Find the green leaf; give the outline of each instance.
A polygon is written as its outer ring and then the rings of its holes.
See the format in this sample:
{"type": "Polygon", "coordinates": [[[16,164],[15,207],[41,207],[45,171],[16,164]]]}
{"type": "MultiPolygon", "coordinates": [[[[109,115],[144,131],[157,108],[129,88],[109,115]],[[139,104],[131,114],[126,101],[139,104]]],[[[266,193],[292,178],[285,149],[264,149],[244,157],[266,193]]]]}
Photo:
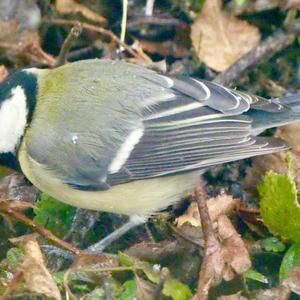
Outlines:
{"type": "Polygon", "coordinates": [[[285,254],[281,263],[279,275],[280,281],[282,281],[288,278],[291,270],[294,266],[300,262],[300,242],[299,242],[292,245],[285,254]]]}
{"type": "Polygon", "coordinates": [[[236,4],[241,6],[241,5],[245,4],[247,0],[234,0],[236,4]]]}
{"type": "Polygon", "coordinates": [[[60,271],[55,273],[54,272],[53,277],[55,281],[58,285],[63,286],[64,282],[64,272],[60,271]]]}
{"type": "Polygon", "coordinates": [[[149,280],[153,282],[154,283],[158,284],[160,282],[161,278],[160,271],[155,268],[156,267],[147,262],[142,262],[139,264],[139,268],[141,268],[149,280]]]}
{"type": "Polygon", "coordinates": [[[76,210],[76,208],[56,200],[44,193],[40,197],[36,204],[34,208],[34,213],[37,215],[34,217],[34,221],[44,226],[58,236],[62,237],[66,234],[72,223],[76,210]]]}
{"type": "MultiPolygon", "coordinates": [[[[137,270],[142,270],[146,276],[152,283],[159,284],[161,281],[161,274],[159,265],[153,265],[147,262],[138,260],[138,259],[129,256],[121,252],[118,253],[119,260],[121,264],[127,266],[131,266],[137,270]]],[[[177,300],[186,300],[191,298],[192,294],[188,286],[185,285],[179,281],[171,278],[166,280],[164,284],[163,293],[166,296],[172,297],[172,299],[177,300]]],[[[122,297],[119,299],[128,299],[122,297]]],[[[130,299],[135,299],[133,298],[127,298],[130,299]]],[[[135,288],[136,290],[136,283],[135,288]]]]}
{"type": "Polygon", "coordinates": [[[285,244],[280,241],[277,237],[271,237],[264,239],[262,242],[262,246],[266,251],[271,252],[276,252],[274,253],[283,252],[285,249],[285,244]]]}
{"type": "Polygon", "coordinates": [[[9,168],[4,166],[0,166],[0,178],[5,176],[9,175],[9,173],[11,172],[11,168],[10,170],[9,168]]]}
{"type": "Polygon", "coordinates": [[[272,233],[280,235],[280,237],[293,241],[300,241],[300,207],[297,198],[297,191],[295,183],[291,176],[287,175],[278,174],[270,170],[264,177],[263,182],[259,185],[258,189],[260,197],[260,212],[265,225],[266,225],[272,233]]]}
{"type": "Polygon", "coordinates": [[[192,293],[188,286],[184,284],[177,280],[173,279],[166,280],[162,293],[166,296],[172,297],[173,300],[186,300],[191,299],[192,295],[192,293]]]}
{"type": "Polygon", "coordinates": [[[24,256],[24,252],[22,249],[13,247],[15,248],[13,248],[9,249],[6,254],[6,255],[8,262],[9,266],[13,269],[15,269],[23,262],[24,256]]]}
{"type": "Polygon", "coordinates": [[[134,266],[135,262],[135,259],[133,257],[129,256],[126,254],[120,251],[118,253],[118,258],[121,265],[130,267],[134,266]]]}
{"type": "Polygon", "coordinates": [[[133,267],[133,269],[138,269],[143,271],[149,280],[155,283],[159,283],[160,281],[160,275],[159,271],[156,270],[153,265],[147,262],[138,260],[138,259],[129,256],[122,252],[119,252],[118,255],[119,260],[121,264],[126,266],[133,267]]]}
{"type": "Polygon", "coordinates": [[[79,293],[89,293],[90,291],[90,289],[88,285],[86,284],[82,284],[76,283],[78,284],[74,284],[73,287],[74,290],[79,293]]]}
{"type": "Polygon", "coordinates": [[[267,277],[253,269],[250,269],[244,273],[244,277],[247,279],[255,280],[256,281],[267,284],[268,282],[268,281],[267,277]]]}
{"type": "Polygon", "coordinates": [[[123,290],[122,292],[117,294],[118,299],[127,300],[132,300],[136,299],[137,287],[135,280],[127,280],[123,285],[123,290]]]}
{"type": "Polygon", "coordinates": [[[105,300],[107,299],[104,291],[102,288],[97,288],[90,293],[91,294],[84,295],[84,299],[87,300],[105,300]]]}

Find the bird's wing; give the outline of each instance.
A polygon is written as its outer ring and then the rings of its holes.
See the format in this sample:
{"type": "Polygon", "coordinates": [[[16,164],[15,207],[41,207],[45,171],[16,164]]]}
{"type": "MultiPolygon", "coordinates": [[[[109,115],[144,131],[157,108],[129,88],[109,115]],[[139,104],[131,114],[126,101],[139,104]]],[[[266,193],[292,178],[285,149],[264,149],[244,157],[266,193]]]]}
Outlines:
{"type": "Polygon", "coordinates": [[[130,181],[168,175],[205,168],[217,164],[280,150],[286,147],[284,143],[275,139],[251,137],[252,119],[242,114],[252,108],[274,112],[285,110],[280,104],[232,90],[227,89],[213,83],[191,79],[165,77],[140,67],[121,62],[99,61],[92,60],[74,63],[49,71],[39,86],[41,98],[38,103],[31,123],[23,140],[30,157],[46,168],[53,171],[62,181],[78,189],[85,190],[105,190],[114,185],[130,181]]]}
{"type": "MultiPolygon", "coordinates": [[[[287,109],[277,101],[273,101],[225,88],[214,83],[192,79],[180,79],[151,74],[147,79],[173,91],[175,97],[153,104],[147,108],[143,121],[143,131],[138,142],[130,152],[126,161],[119,161],[118,169],[110,170],[106,180],[111,185],[132,180],[136,180],[167,175],[199,169],[222,163],[282,150],[287,147],[283,141],[273,138],[257,137],[251,136],[252,118],[242,114],[250,109],[259,110],[275,113],[283,112],[287,109]]],[[[120,158],[116,157],[115,162],[120,158]]]]}

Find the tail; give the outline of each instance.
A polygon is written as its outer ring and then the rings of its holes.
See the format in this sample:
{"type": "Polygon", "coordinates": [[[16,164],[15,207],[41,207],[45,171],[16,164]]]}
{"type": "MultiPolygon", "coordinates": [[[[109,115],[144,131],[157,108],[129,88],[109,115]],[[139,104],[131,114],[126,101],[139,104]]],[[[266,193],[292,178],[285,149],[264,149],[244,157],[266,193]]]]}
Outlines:
{"type": "Polygon", "coordinates": [[[274,112],[270,112],[262,110],[250,109],[246,114],[250,116],[253,120],[252,127],[253,134],[256,135],[260,133],[269,128],[281,126],[297,122],[298,120],[300,123],[300,94],[294,94],[296,95],[286,96],[279,99],[274,99],[274,101],[279,102],[285,107],[282,111],[274,112]]]}

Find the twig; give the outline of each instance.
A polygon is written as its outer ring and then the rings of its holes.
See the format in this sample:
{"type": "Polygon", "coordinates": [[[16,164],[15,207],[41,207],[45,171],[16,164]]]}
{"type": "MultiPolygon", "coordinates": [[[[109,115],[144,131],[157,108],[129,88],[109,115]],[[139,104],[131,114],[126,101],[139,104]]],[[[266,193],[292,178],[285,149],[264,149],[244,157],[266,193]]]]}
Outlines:
{"type": "Polygon", "coordinates": [[[115,300],[115,299],[112,294],[111,288],[110,286],[109,275],[105,275],[107,276],[104,276],[103,281],[103,287],[105,294],[106,300],[115,300]]]}
{"type": "Polygon", "coordinates": [[[0,199],[0,213],[2,213],[17,220],[22,222],[36,232],[37,232],[61,247],[70,251],[76,254],[77,255],[82,254],[81,250],[62,240],[55,236],[52,232],[41,226],[37,224],[29,218],[22,213],[19,212],[11,208],[9,204],[9,200],[1,198],[0,199]]]}
{"type": "Polygon", "coordinates": [[[295,39],[297,35],[296,33],[286,32],[276,32],[275,34],[268,38],[255,48],[250,51],[243,56],[234,64],[225,71],[218,75],[214,80],[214,82],[224,85],[228,86],[232,84],[240,78],[241,74],[265,60],[280,51],[292,44],[295,39]]]}
{"type": "Polygon", "coordinates": [[[208,294],[210,287],[213,282],[212,273],[212,266],[211,262],[212,254],[216,252],[219,244],[215,235],[212,224],[207,204],[207,197],[204,186],[203,182],[199,180],[195,190],[195,196],[197,201],[199,213],[200,214],[202,230],[204,239],[205,247],[204,252],[204,256],[200,271],[199,276],[198,286],[196,295],[194,296],[192,300],[204,300],[208,299],[208,294]]]}
{"type": "Polygon", "coordinates": [[[207,203],[207,196],[203,182],[200,179],[197,185],[196,184],[195,195],[201,220],[202,231],[203,231],[204,242],[207,243],[209,236],[214,235],[214,232],[211,219],[210,217],[208,208],[207,203]]]}
{"type": "Polygon", "coordinates": [[[56,62],[56,67],[63,65],[67,62],[67,56],[71,48],[74,43],[78,38],[82,31],[82,27],[80,22],[78,22],[70,31],[68,35],[63,44],[56,62]]]}
{"type": "Polygon", "coordinates": [[[67,58],[69,60],[75,60],[82,59],[82,57],[88,55],[92,53],[96,48],[94,44],[91,44],[93,45],[87,47],[76,50],[71,51],[68,53],[67,58]]]}
{"type": "Polygon", "coordinates": [[[152,16],[153,14],[155,0],[147,0],[146,3],[145,12],[145,16],[152,16]]]}
{"type": "MultiPolygon", "coordinates": [[[[126,30],[127,19],[128,7],[128,0],[123,0],[123,4],[122,17],[121,28],[121,32],[120,39],[122,42],[123,43],[125,42],[126,30]]],[[[121,50],[123,50],[122,48],[121,46],[121,50]]]]}
{"type": "MultiPolygon", "coordinates": [[[[97,32],[106,36],[107,36],[117,43],[124,47],[125,50],[134,57],[138,59],[142,59],[142,57],[128,45],[120,40],[121,39],[112,32],[112,31],[104,29],[104,28],[93,25],[86,23],[82,22],[84,23],[81,23],[83,29],[92,31],[97,32]]],[[[42,22],[50,24],[62,25],[73,26],[77,24],[77,20],[73,20],[57,19],[58,18],[52,19],[48,19],[46,18],[42,20],[44,21],[42,22]]]]}
{"type": "Polygon", "coordinates": [[[177,26],[181,25],[185,25],[187,24],[182,21],[172,17],[167,16],[169,17],[164,18],[161,16],[146,16],[142,17],[137,17],[127,22],[127,28],[138,27],[138,26],[150,24],[151,25],[158,25],[163,26],[170,25],[177,26]]]}

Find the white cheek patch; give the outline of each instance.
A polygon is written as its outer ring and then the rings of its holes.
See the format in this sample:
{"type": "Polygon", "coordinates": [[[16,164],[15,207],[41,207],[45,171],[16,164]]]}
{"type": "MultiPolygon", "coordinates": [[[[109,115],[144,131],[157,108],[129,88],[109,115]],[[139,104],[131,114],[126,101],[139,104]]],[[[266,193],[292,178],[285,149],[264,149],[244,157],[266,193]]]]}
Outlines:
{"type": "Polygon", "coordinates": [[[27,121],[27,116],[28,112],[27,109],[26,96],[24,90],[21,86],[17,86],[11,90],[11,97],[10,97],[3,101],[0,107],[0,153],[10,152],[14,152],[21,138],[24,133],[27,121]]]}

